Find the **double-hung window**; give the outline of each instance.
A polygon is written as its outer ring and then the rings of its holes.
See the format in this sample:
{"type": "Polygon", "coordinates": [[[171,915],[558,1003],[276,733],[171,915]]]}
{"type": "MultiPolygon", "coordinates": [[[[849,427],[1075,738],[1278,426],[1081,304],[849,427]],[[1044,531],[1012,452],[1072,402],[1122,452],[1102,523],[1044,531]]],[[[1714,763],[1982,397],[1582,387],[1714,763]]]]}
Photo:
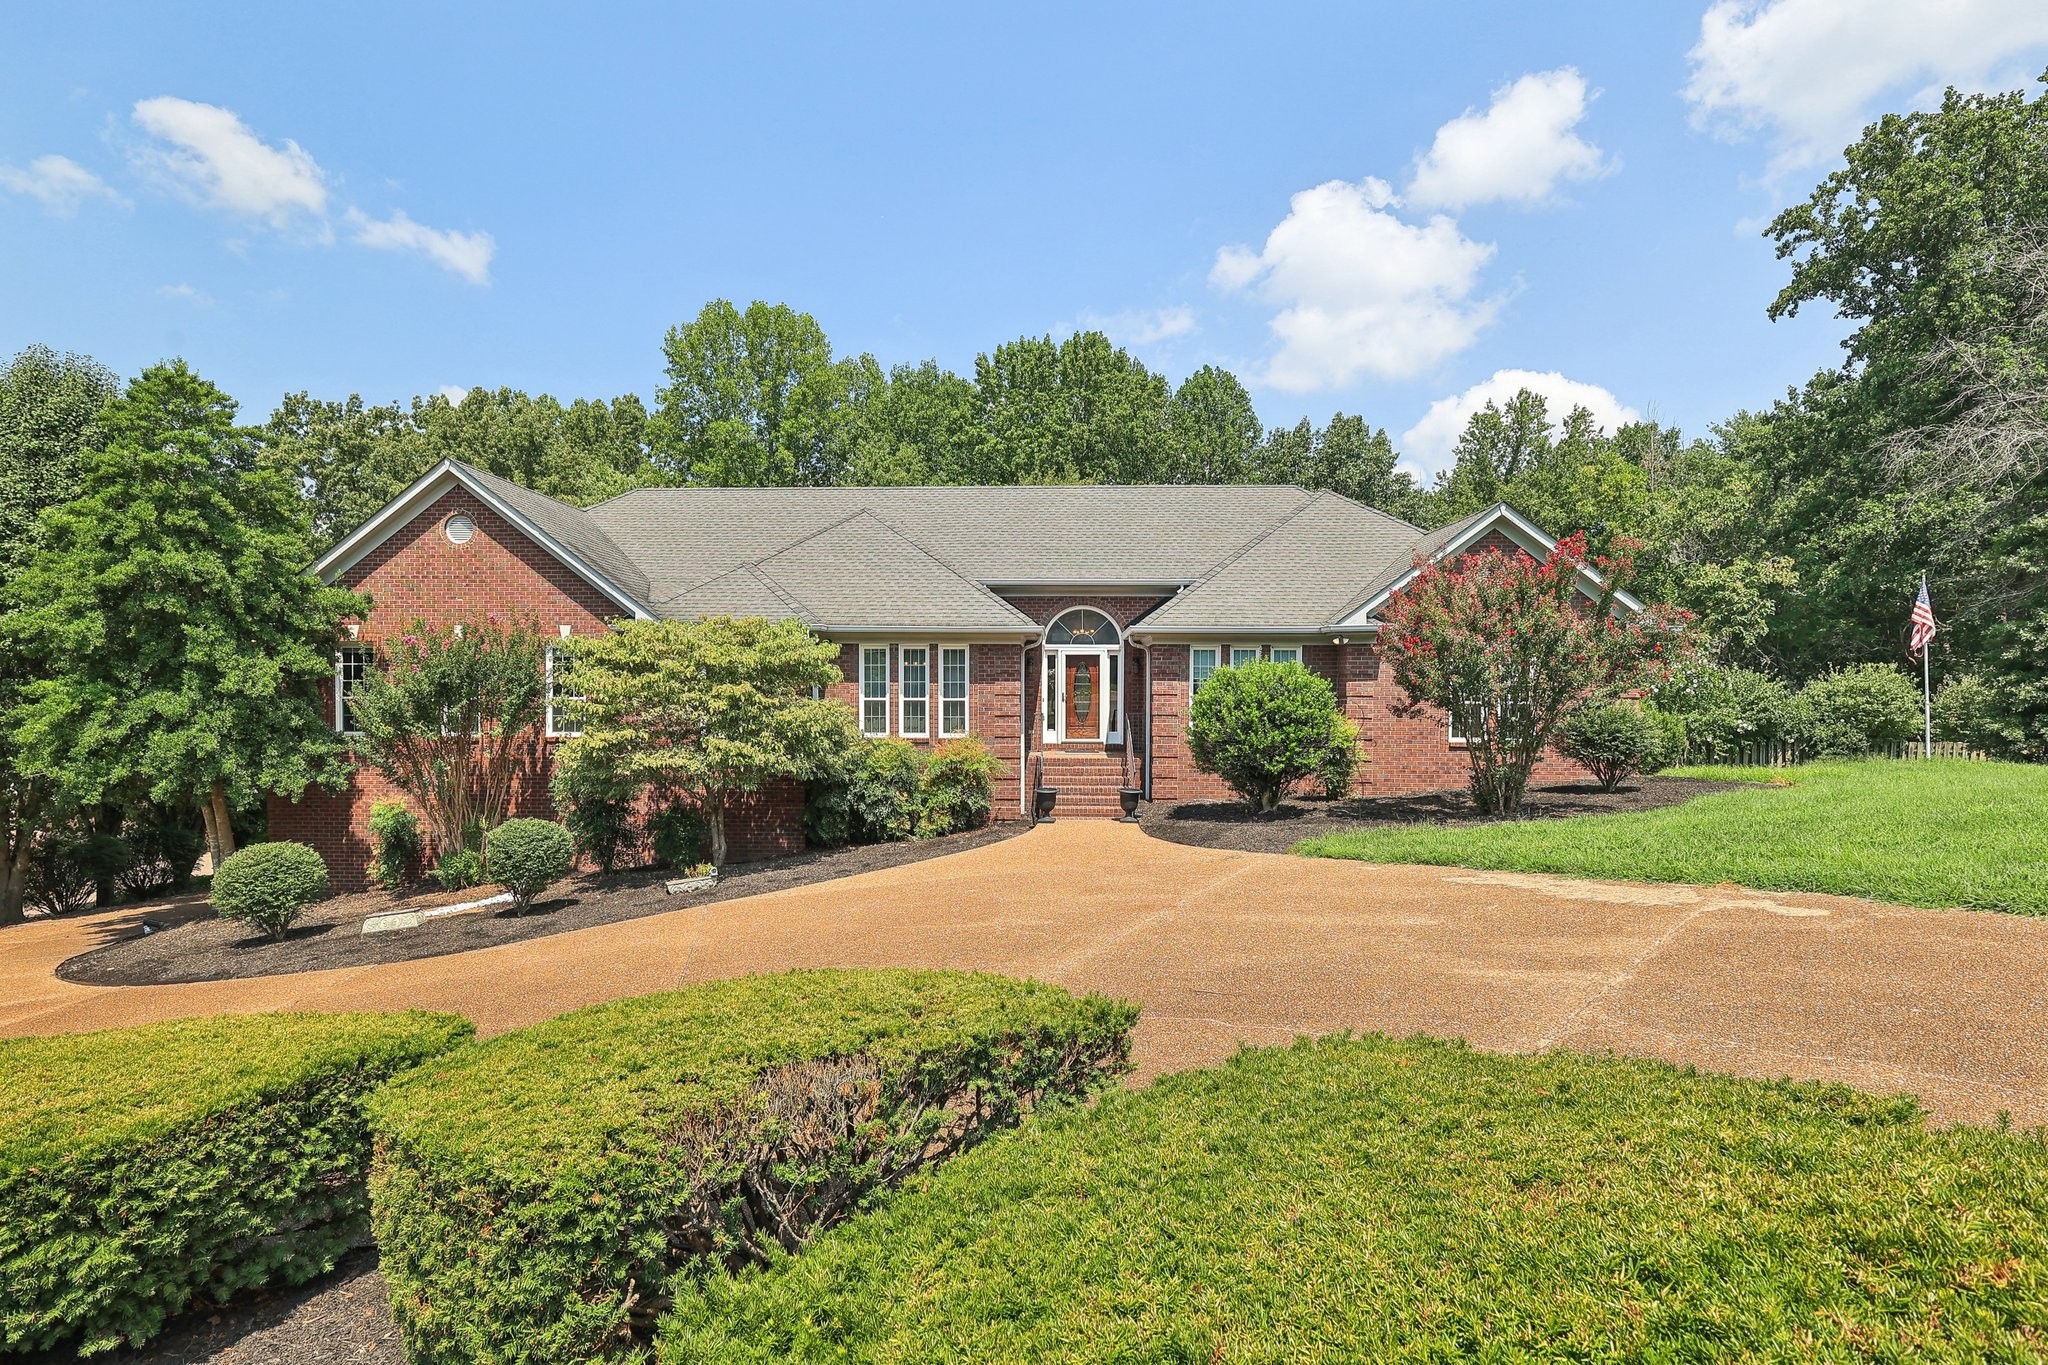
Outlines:
{"type": "Polygon", "coordinates": [[[575,710],[575,704],[583,700],[581,693],[575,689],[572,677],[573,655],[564,647],[549,645],[546,656],[547,680],[546,734],[551,737],[572,737],[582,733],[582,723],[575,710]]]}
{"type": "Polygon", "coordinates": [[[1261,649],[1255,646],[1232,646],[1229,650],[1229,663],[1232,668],[1246,664],[1259,662],[1261,649]]]}
{"type": "Polygon", "coordinates": [[[1297,646],[1283,646],[1275,645],[1270,648],[1269,655],[1271,662],[1278,663],[1301,663],[1301,649],[1297,646]]]}
{"type": "Polygon", "coordinates": [[[346,734],[361,734],[354,708],[354,696],[362,688],[373,653],[368,646],[348,645],[337,651],[335,673],[335,701],[334,724],[337,731],[346,734]]]}
{"type": "Polygon", "coordinates": [[[1193,646],[1190,651],[1190,670],[1191,692],[1197,692],[1218,669],[1219,649],[1213,646],[1193,646]]]}
{"type": "Polygon", "coordinates": [[[899,651],[900,689],[900,734],[909,737],[926,737],[929,733],[929,686],[930,652],[927,646],[900,646],[899,651]]]}
{"type": "Polygon", "coordinates": [[[861,648],[861,729],[863,734],[871,736],[886,735],[888,731],[889,649],[885,646],[869,646],[861,648]]]}
{"type": "Polygon", "coordinates": [[[941,737],[958,737],[968,734],[969,718],[969,650],[965,647],[945,647],[940,650],[940,713],[939,730],[941,737]]]}

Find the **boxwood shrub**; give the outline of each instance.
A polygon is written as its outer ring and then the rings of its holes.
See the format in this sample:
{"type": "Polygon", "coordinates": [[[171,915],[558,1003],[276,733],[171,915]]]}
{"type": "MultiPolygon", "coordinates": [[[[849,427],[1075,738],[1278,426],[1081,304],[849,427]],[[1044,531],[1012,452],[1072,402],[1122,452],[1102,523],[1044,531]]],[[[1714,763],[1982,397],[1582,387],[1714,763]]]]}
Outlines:
{"type": "Polygon", "coordinates": [[[733,980],[590,1007],[461,1051],[395,1082],[371,1102],[377,1149],[371,1181],[374,1223],[395,1312],[414,1362],[577,1362],[640,1351],[674,1276],[758,1263],[805,1240],[919,1168],[960,1150],[1039,1105],[1087,1096],[1125,1068],[1134,1006],[1029,982],[959,972],[811,971],[733,980]]]}
{"type": "Polygon", "coordinates": [[[303,843],[281,841],[251,845],[228,856],[214,874],[211,887],[213,903],[221,917],[248,923],[281,940],[306,906],[327,896],[329,885],[327,869],[318,852],[303,843]]]}
{"type": "Polygon", "coordinates": [[[660,1365],[754,1362],[1011,1361],[1981,1361],[2033,1359],[2048,1334],[2048,1144],[2039,1132],[1926,1128],[1910,1098],[1863,1096],[1844,1087],[1706,1076],[1666,1065],[1568,1053],[1505,1058],[1438,1041],[1334,1038],[1244,1052],[1220,1068],[1180,1073],[1008,1133],[761,1273],[683,1283],[657,1343],[660,1365]]]}
{"type": "Polygon", "coordinates": [[[472,1030],[454,1015],[406,1013],[341,1015],[267,1014],[198,1019],[51,1038],[0,1041],[0,1354],[70,1343],[85,1354],[147,1339],[197,1295],[212,1300],[264,1283],[298,1283],[324,1272],[367,1232],[366,1172],[371,1152],[362,1099],[384,1079],[464,1040],[472,1030]]]}
{"type": "Polygon", "coordinates": [[[560,823],[534,818],[517,818],[505,821],[486,836],[485,858],[489,877],[504,886],[513,897],[515,912],[524,914],[544,891],[569,873],[573,858],[573,843],[569,831],[560,823]]]}

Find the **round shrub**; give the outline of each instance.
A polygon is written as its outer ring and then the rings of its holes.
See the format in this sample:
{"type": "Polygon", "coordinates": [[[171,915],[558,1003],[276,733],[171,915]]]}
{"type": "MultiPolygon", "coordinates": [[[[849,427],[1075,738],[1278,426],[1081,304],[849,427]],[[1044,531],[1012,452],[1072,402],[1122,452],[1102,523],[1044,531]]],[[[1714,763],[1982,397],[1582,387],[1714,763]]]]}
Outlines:
{"type": "Polygon", "coordinates": [[[920,755],[914,745],[899,739],[881,739],[864,744],[849,772],[847,786],[851,839],[859,844],[909,839],[916,831],[922,775],[920,755]]]}
{"type": "Polygon", "coordinates": [[[1560,724],[1556,746],[1565,756],[1587,768],[1603,790],[1611,792],[1627,777],[1659,767],[1665,745],[1661,728],[1642,707],[1628,701],[1582,707],[1560,724]]]}
{"type": "Polygon", "coordinates": [[[1799,693],[1795,736],[1810,755],[1825,758],[1856,757],[1920,736],[1922,727],[1920,687],[1894,666],[1872,663],[1835,670],[1808,683],[1799,693]]]}
{"type": "Polygon", "coordinates": [[[220,916],[253,925],[280,941],[307,906],[328,896],[329,887],[327,868],[317,852],[302,843],[284,841],[252,845],[227,857],[213,875],[212,899],[220,916]]]}
{"type": "Polygon", "coordinates": [[[1707,761],[1738,761],[1742,746],[1791,740],[1798,712],[1793,695],[1785,681],[1760,671],[1733,667],[1698,666],[1681,670],[1655,694],[1660,711],[1682,718],[1687,744],[1696,756],[1707,761]]]}
{"type": "Polygon", "coordinates": [[[387,889],[398,889],[408,882],[423,851],[423,840],[419,818],[400,801],[391,800],[374,803],[368,822],[373,847],[371,877],[377,884],[387,889]]]}
{"type": "Polygon", "coordinates": [[[1217,671],[1194,697],[1188,723],[1189,748],[1199,770],[1216,774],[1258,812],[1271,812],[1290,785],[1316,773],[1325,761],[1341,716],[1329,682],[1298,664],[1257,662],[1217,671]]]}
{"type": "Polygon", "coordinates": [[[573,859],[573,842],[567,828],[555,822],[531,818],[515,818],[500,825],[487,834],[485,855],[489,877],[503,885],[513,895],[515,913],[524,914],[545,889],[568,874],[573,859]]]}

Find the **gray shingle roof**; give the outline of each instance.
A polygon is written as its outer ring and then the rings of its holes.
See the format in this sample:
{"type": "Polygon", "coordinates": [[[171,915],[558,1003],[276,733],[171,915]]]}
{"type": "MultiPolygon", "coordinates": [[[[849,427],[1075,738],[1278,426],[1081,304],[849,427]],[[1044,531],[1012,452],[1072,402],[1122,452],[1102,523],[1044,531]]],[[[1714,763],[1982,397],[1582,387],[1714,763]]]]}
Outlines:
{"type": "Polygon", "coordinates": [[[1433,557],[1481,522],[1494,517],[1502,505],[1496,504],[1429,533],[1421,534],[1379,572],[1336,608],[1327,619],[1331,623],[1341,621],[1396,585],[1413,568],[1416,557],[1433,557]]]}
{"type": "Polygon", "coordinates": [[[1299,511],[1245,547],[1208,576],[1145,618],[1144,627],[1157,630],[1314,627],[1336,620],[1364,577],[1379,574],[1388,564],[1408,565],[1419,533],[1412,525],[1329,492],[1315,494],[1299,511]]]}
{"type": "Polygon", "coordinates": [[[463,463],[462,470],[523,517],[602,576],[645,605],[650,584],[646,572],[613,541],[587,509],[574,507],[478,468],[463,463]]]}

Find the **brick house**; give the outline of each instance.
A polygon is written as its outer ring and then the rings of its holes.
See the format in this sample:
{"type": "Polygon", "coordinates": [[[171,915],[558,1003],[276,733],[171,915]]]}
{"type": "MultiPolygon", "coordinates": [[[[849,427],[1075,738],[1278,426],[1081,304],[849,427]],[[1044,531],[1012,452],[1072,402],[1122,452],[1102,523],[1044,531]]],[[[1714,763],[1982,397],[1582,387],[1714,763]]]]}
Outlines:
{"type": "MultiPolygon", "coordinates": [[[[1469,769],[1447,718],[1397,718],[1378,647],[1376,613],[1422,555],[1441,559],[1492,546],[1545,555],[1553,540],[1504,503],[1431,534],[1335,494],[1282,486],[1165,486],[645,489],[577,509],[461,463],[443,462],[327,553],[312,571],[372,596],[373,610],[341,644],[328,707],[336,728],[347,729],[346,693],[381,641],[420,620],[439,627],[493,612],[530,618],[564,640],[609,629],[613,621],[726,614],[794,618],[839,647],[843,681],[830,690],[857,713],[863,732],[928,745],[966,734],[980,737],[1009,769],[994,794],[997,819],[1026,818],[1032,780],[1058,788],[1060,815],[1112,815],[1126,775],[1154,801],[1224,796],[1217,779],[1195,771],[1184,738],[1192,694],[1214,670],[1256,658],[1296,661],[1329,679],[1366,745],[1357,793],[1406,793],[1462,785],[1469,769]]],[[[362,885],[370,804],[392,794],[376,772],[360,770],[346,793],[270,800],[271,833],[319,848],[341,886],[362,885]]],[[[733,858],[757,858],[801,847],[801,793],[792,785],[764,792],[731,826],[733,858]]],[[[548,755],[561,737],[553,709],[514,809],[545,814],[548,755]]],[[[1553,780],[1579,771],[1553,755],[1538,774],[1553,780]]]]}

